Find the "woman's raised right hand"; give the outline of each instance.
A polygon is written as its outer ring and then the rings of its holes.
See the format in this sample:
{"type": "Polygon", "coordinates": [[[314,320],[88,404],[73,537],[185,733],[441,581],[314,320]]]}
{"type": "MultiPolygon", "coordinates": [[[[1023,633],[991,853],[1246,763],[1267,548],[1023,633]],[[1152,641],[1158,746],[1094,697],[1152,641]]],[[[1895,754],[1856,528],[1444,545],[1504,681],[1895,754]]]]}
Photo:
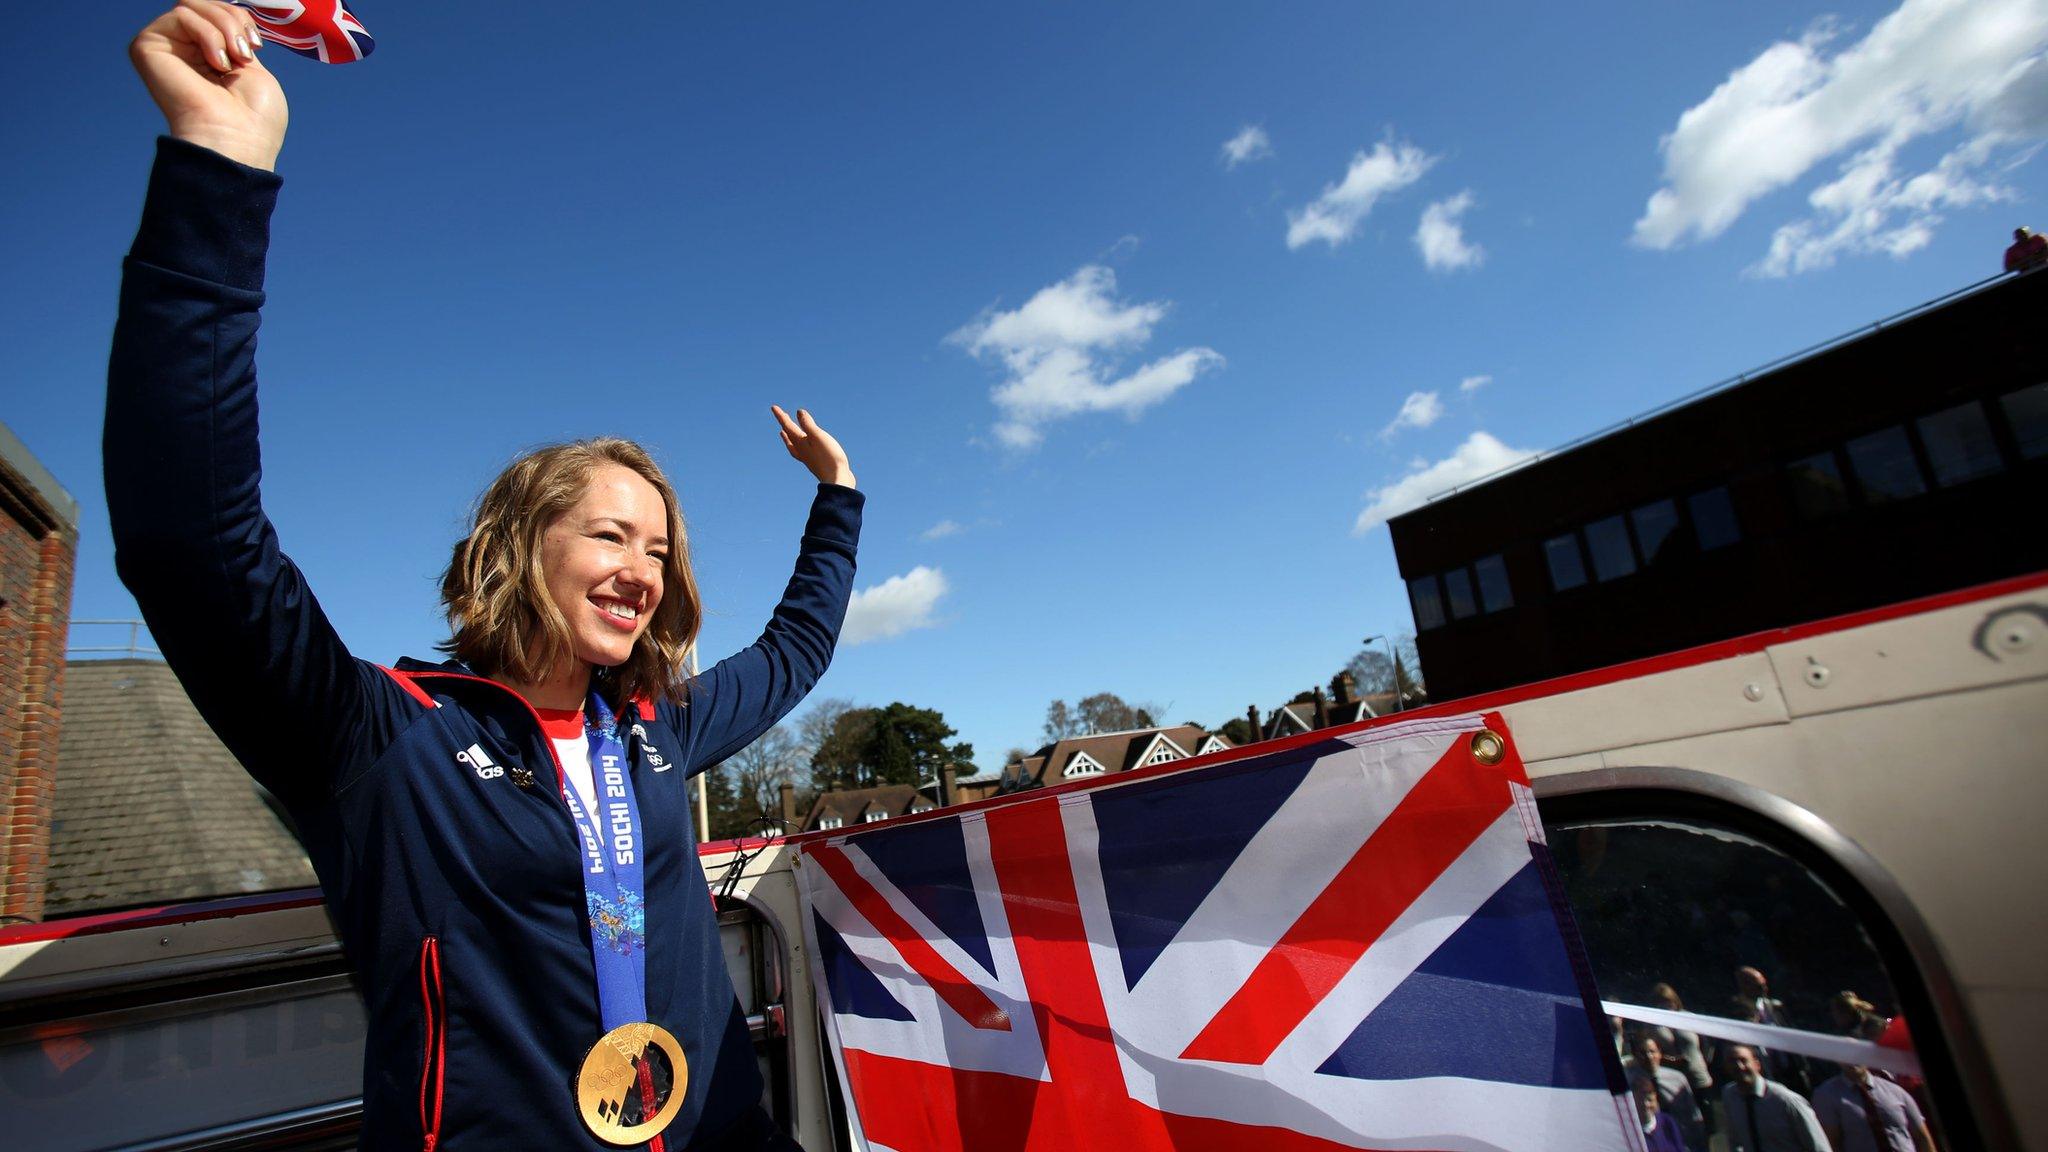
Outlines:
{"type": "Polygon", "coordinates": [[[288,121],[287,102],[274,76],[256,59],[260,40],[256,22],[247,10],[215,0],[179,0],[177,5],[144,28],[130,45],[129,56],[150,94],[163,113],[171,136],[212,149],[245,165],[274,171],[288,121]]]}

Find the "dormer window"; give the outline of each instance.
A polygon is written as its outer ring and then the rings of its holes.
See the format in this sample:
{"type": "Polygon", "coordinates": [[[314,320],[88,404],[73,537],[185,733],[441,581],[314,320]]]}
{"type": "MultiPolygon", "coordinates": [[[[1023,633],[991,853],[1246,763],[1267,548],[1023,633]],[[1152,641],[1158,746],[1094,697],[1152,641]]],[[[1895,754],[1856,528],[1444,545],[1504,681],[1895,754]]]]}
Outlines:
{"type": "Polygon", "coordinates": [[[821,817],[818,827],[825,830],[836,829],[843,826],[843,818],[835,813],[821,817]]]}
{"type": "Polygon", "coordinates": [[[872,823],[879,822],[888,818],[888,812],[878,809],[873,809],[863,814],[862,823],[872,823]]]}
{"type": "Polygon", "coordinates": [[[1072,778],[1100,774],[1106,771],[1105,767],[1084,752],[1077,752],[1064,769],[1062,775],[1067,778],[1072,778]]]}

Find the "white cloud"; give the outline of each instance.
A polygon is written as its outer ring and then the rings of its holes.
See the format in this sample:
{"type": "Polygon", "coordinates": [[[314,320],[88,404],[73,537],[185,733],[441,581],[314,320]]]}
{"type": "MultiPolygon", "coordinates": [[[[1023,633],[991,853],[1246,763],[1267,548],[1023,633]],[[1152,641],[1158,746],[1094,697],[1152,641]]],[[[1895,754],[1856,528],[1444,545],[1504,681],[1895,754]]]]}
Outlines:
{"type": "Polygon", "coordinates": [[[1270,157],[1273,153],[1270,140],[1263,127],[1256,125],[1247,125],[1222,145],[1222,154],[1227,168],[1234,168],[1242,164],[1270,157]]]}
{"type": "Polygon", "coordinates": [[[1415,184],[1438,159],[1409,144],[1382,140],[1370,153],[1356,153],[1341,183],[1327,185],[1316,199],[1299,210],[1289,212],[1288,247],[1293,250],[1320,239],[1334,248],[1350,239],[1381,197],[1415,184]]]}
{"type": "Polygon", "coordinates": [[[1115,299],[1115,272],[1101,265],[1088,265],[1068,279],[1041,290],[1016,311],[988,313],[948,337],[977,357],[997,356],[1008,377],[991,391],[1001,417],[992,432],[1000,443],[1014,449],[1029,449],[1042,441],[1045,424],[1081,413],[1115,411],[1132,418],[1169,397],[1203,372],[1221,366],[1224,358],[1207,347],[1187,348],[1117,376],[1120,356],[1144,346],[1169,309],[1166,303],[1124,303],[1115,299]]]}
{"type": "Polygon", "coordinates": [[[1381,432],[1382,439],[1389,439],[1405,429],[1422,429],[1430,427],[1442,416],[1444,409],[1437,391],[1416,391],[1409,394],[1403,402],[1396,416],[1381,432]]]}
{"type": "Polygon", "coordinates": [[[1809,194],[1810,216],[1782,226],[1754,272],[1773,276],[1825,266],[1839,254],[1883,252],[1899,257],[1926,245],[1943,209],[2008,197],[2010,193],[1976,176],[2000,151],[2048,136],[2048,6],[2037,0],[1906,0],[1860,40],[1828,54],[1843,32],[1834,21],[1818,22],[1800,41],[1775,43],[1733,73],[1702,102],[1684,112],[1662,143],[1665,182],[1649,199],[1632,237],[1641,246],[1661,250],[1720,235],[1760,198],[1800,180],[1828,158],[1848,153],[1839,177],[1809,194]],[[1902,149],[1921,138],[1960,130],[1963,139],[1928,171],[1902,176],[1895,173],[1902,149]]]}
{"type": "Polygon", "coordinates": [[[919,565],[905,574],[890,577],[879,584],[853,593],[840,635],[840,642],[849,646],[896,637],[910,631],[934,626],[933,611],[949,587],[941,570],[919,565]]]}
{"type": "Polygon", "coordinates": [[[1400,514],[1420,506],[1430,498],[1459,485],[1467,483],[1500,470],[1526,462],[1537,454],[1534,450],[1512,448],[1481,430],[1472,434],[1448,457],[1437,462],[1415,461],[1409,472],[1396,481],[1367,493],[1368,505],[1358,516],[1353,529],[1354,535],[1360,535],[1400,514]]]}
{"type": "Polygon", "coordinates": [[[920,534],[920,539],[927,542],[934,541],[955,535],[965,531],[964,527],[957,522],[950,519],[942,519],[920,534]]]}
{"type": "Polygon", "coordinates": [[[1471,394],[1492,383],[1493,378],[1489,375],[1474,375],[1463,378],[1459,385],[1460,393],[1471,394]]]}
{"type": "Polygon", "coordinates": [[[2012,191],[1974,178],[1970,170],[1982,163],[1981,150],[1975,142],[1946,155],[1933,169],[1907,178],[1894,174],[1896,148],[1885,143],[1858,154],[1844,165],[1841,177],[1816,189],[1808,198],[1816,214],[1777,228],[1765,257],[1748,269],[1753,275],[1779,277],[1831,266],[1839,255],[1884,254],[1900,259],[1929,244],[1942,217],[1937,210],[2014,199],[2012,191]]]}
{"type": "Polygon", "coordinates": [[[1474,198],[1471,190],[1465,190],[1453,197],[1430,204],[1423,213],[1414,238],[1427,268],[1432,271],[1450,271],[1476,267],[1483,262],[1485,254],[1482,247],[1465,239],[1460,218],[1473,204],[1474,198]]]}

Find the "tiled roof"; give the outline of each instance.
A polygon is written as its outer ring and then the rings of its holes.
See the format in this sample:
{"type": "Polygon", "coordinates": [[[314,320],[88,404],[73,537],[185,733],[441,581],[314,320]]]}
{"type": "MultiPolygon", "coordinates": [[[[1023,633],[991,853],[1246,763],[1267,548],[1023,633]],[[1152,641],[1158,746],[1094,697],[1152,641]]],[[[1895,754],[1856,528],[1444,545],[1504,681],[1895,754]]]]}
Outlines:
{"type": "MultiPolygon", "coordinates": [[[[1326,701],[1328,720],[1325,727],[1336,727],[1386,715],[1395,710],[1393,693],[1371,693],[1360,699],[1354,699],[1341,704],[1334,700],[1326,701]]],[[[1267,722],[1265,736],[1270,738],[1293,733],[1315,730],[1315,707],[1312,700],[1281,705],[1273,709],[1267,722]],[[1293,720],[1292,724],[1283,723],[1283,715],[1293,720]]],[[[1421,707],[1412,702],[1409,707],[1421,707]]]]}
{"type": "MultiPolygon", "coordinates": [[[[1067,768],[1077,755],[1085,753],[1108,772],[1126,771],[1139,766],[1138,760],[1162,733],[1190,757],[1199,755],[1201,746],[1211,735],[1197,725],[1180,725],[1166,728],[1149,728],[1113,733],[1067,738],[1041,748],[1024,762],[1024,778],[1050,785],[1062,782],[1067,768]]],[[[1230,742],[1217,738],[1227,747],[1230,742]]]]}
{"type": "Polygon", "coordinates": [[[303,851],[258,788],[201,719],[167,665],[150,659],[74,661],[67,665],[54,799],[46,916],[310,886],[316,879],[303,851]]]}
{"type": "Polygon", "coordinates": [[[838,816],[842,825],[858,825],[870,809],[878,808],[893,817],[934,807],[932,801],[917,788],[904,784],[889,784],[860,789],[826,791],[818,796],[801,826],[806,831],[820,827],[820,821],[829,815],[838,816]]]}

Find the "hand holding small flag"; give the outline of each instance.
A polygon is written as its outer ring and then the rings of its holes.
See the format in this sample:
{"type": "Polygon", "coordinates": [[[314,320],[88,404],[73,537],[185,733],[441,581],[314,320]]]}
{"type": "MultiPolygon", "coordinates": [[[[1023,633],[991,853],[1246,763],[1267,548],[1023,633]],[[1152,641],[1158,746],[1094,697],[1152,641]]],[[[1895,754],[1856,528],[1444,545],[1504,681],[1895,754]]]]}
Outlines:
{"type": "Polygon", "coordinates": [[[215,0],[183,0],[141,30],[128,49],[132,64],[165,117],[169,134],[253,167],[273,169],[288,123],[288,109],[282,88],[256,57],[260,40],[256,22],[247,11],[215,0]]]}

